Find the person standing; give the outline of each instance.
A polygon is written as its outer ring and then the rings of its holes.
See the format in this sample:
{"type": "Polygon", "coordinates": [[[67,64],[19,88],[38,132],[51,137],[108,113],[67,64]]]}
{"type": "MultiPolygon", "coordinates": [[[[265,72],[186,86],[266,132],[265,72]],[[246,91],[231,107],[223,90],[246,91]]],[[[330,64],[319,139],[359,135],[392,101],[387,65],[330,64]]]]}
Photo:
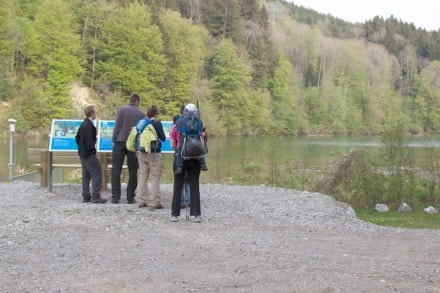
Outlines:
{"type": "Polygon", "coordinates": [[[177,167],[178,153],[180,148],[179,146],[181,142],[181,135],[177,129],[177,127],[172,127],[170,134],[170,142],[173,149],[176,153],[173,163],[174,179],[172,204],[171,209],[171,222],[177,222],[179,219],[181,208],[181,194],[185,180],[190,186],[190,215],[194,217],[194,222],[202,222],[201,213],[200,195],[199,178],[200,180],[201,167],[199,159],[194,159],[184,160],[182,164],[182,172],[176,172],[177,167]]]}
{"type": "Polygon", "coordinates": [[[102,184],[102,172],[99,160],[96,156],[97,150],[96,152],[97,130],[93,123],[96,118],[96,111],[95,106],[92,105],[85,107],[84,112],[86,117],[78,129],[75,139],[78,146],[78,154],[80,158],[82,169],[82,192],[83,202],[101,203],[105,203],[108,201],[100,196],[102,184]],[[92,193],[90,193],[90,182],[92,182],[92,193]]]}
{"type": "Polygon", "coordinates": [[[134,127],[139,120],[145,117],[144,112],[139,109],[140,97],[137,93],[132,93],[130,96],[129,103],[124,106],[120,106],[117,110],[115,117],[115,124],[113,132],[112,167],[111,175],[112,197],[112,203],[117,204],[120,202],[121,196],[121,176],[124,159],[127,157],[127,162],[129,178],[127,188],[127,203],[131,204],[135,203],[135,195],[137,184],[137,177],[138,161],[136,157],[136,153],[128,151],[126,147],[126,142],[132,127],[134,127]]]}
{"type": "Polygon", "coordinates": [[[153,105],[147,109],[147,117],[151,122],[151,124],[155,130],[157,135],[157,143],[155,143],[155,147],[151,146],[151,152],[147,153],[139,151],[137,153],[139,165],[139,208],[147,207],[148,193],[148,177],[151,177],[151,191],[152,209],[162,209],[164,206],[161,199],[160,185],[160,181],[163,171],[162,160],[161,145],[166,139],[162,123],[157,119],[158,111],[157,106],[153,105]]]}
{"type": "Polygon", "coordinates": [[[178,141],[182,140],[182,144],[178,143],[175,153],[176,174],[181,174],[183,171],[183,162],[184,160],[182,152],[183,145],[182,145],[186,137],[197,137],[197,141],[201,142],[199,143],[198,153],[192,153],[198,156],[198,160],[202,171],[208,171],[205,160],[206,146],[205,144],[206,130],[200,117],[199,111],[195,105],[190,103],[191,104],[186,105],[182,113],[176,120],[174,123],[176,130],[183,138],[178,141]]]}

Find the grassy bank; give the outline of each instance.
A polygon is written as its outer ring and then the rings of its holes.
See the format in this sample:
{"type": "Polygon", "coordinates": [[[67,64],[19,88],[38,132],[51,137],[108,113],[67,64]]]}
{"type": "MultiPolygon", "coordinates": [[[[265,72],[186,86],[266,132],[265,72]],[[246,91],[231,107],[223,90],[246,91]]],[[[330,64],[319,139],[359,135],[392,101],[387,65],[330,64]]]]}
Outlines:
{"type": "Polygon", "coordinates": [[[360,210],[362,209],[356,209],[356,213],[357,217],[363,220],[377,224],[383,226],[409,228],[422,229],[420,228],[433,229],[440,229],[440,213],[434,214],[428,214],[423,211],[414,211],[406,213],[399,212],[395,211],[383,212],[360,210]]]}

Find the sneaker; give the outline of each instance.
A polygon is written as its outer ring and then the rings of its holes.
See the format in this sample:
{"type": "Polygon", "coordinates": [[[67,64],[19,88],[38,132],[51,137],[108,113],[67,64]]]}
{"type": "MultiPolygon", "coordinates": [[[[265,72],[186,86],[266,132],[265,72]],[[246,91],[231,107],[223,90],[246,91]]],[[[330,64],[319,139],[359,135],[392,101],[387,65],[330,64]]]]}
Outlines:
{"type": "Polygon", "coordinates": [[[178,222],[179,221],[178,217],[174,216],[171,216],[170,221],[173,222],[178,222]]]}
{"type": "Polygon", "coordinates": [[[113,199],[110,201],[114,204],[119,204],[120,200],[118,199],[113,199]]]}
{"type": "Polygon", "coordinates": [[[176,170],[174,174],[179,175],[179,174],[183,174],[183,169],[181,168],[176,168],[176,170]]]}
{"type": "Polygon", "coordinates": [[[194,221],[195,222],[199,223],[203,221],[202,220],[201,216],[195,216],[194,221]]]}
{"type": "Polygon", "coordinates": [[[206,165],[201,165],[201,170],[204,171],[208,171],[208,169],[206,165]]]}
{"type": "Polygon", "coordinates": [[[141,203],[137,206],[140,208],[142,208],[147,207],[147,203],[141,203]]]}

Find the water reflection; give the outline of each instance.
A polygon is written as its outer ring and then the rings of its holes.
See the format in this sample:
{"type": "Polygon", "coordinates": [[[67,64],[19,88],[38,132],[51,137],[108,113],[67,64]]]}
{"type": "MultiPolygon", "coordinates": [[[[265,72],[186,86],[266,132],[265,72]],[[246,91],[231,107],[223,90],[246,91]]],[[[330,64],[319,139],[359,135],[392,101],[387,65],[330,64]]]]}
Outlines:
{"type": "MultiPolygon", "coordinates": [[[[221,138],[209,137],[209,153],[207,157],[209,172],[202,172],[201,181],[204,183],[208,182],[217,183],[234,183],[244,178],[251,183],[256,182],[264,177],[284,175],[289,172],[289,168],[312,169],[318,170],[328,168],[331,163],[338,159],[352,147],[363,148],[374,150],[381,146],[379,137],[365,136],[367,137],[314,137],[298,138],[294,137],[278,138],[232,137],[221,138]],[[274,171],[274,166],[282,166],[281,174],[266,174],[274,171]]],[[[34,139],[14,137],[13,152],[14,175],[23,170],[36,170],[32,166],[33,162],[29,162],[27,155],[27,148],[48,148],[48,139],[34,139]]],[[[412,148],[417,152],[421,152],[428,148],[439,147],[440,136],[431,136],[427,137],[412,137],[405,140],[406,145],[412,148]]],[[[2,138],[0,142],[0,178],[8,178],[9,146],[9,138],[2,138]]],[[[173,178],[171,167],[173,158],[171,154],[164,154],[164,175],[163,182],[172,182],[173,178]]],[[[63,170],[61,180],[65,180],[72,176],[69,172],[63,170]]]]}

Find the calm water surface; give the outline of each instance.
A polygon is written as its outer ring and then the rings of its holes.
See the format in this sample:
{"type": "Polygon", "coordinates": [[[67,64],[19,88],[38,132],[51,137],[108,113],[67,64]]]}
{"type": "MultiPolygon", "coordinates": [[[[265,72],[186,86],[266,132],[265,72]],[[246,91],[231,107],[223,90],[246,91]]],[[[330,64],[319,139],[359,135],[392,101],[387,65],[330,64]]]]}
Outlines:
{"type": "MultiPolygon", "coordinates": [[[[276,138],[234,137],[224,137],[218,138],[210,137],[208,142],[209,152],[207,159],[209,171],[202,173],[201,182],[222,183],[233,180],[237,177],[242,177],[245,172],[258,170],[262,172],[272,166],[284,165],[306,166],[310,168],[325,169],[352,147],[363,148],[374,150],[381,146],[379,137],[367,137],[307,137],[303,138],[289,137],[276,138]]],[[[14,176],[18,169],[33,170],[32,163],[27,160],[27,148],[48,148],[48,141],[44,139],[26,139],[14,137],[13,142],[13,152],[14,176]]],[[[417,152],[421,152],[430,147],[439,147],[440,136],[430,136],[428,137],[412,137],[407,139],[406,144],[417,152]]],[[[9,148],[9,139],[2,138],[0,142],[0,178],[8,178],[9,148]]],[[[172,160],[172,154],[164,154],[164,182],[172,182],[171,168],[172,160]]]]}

